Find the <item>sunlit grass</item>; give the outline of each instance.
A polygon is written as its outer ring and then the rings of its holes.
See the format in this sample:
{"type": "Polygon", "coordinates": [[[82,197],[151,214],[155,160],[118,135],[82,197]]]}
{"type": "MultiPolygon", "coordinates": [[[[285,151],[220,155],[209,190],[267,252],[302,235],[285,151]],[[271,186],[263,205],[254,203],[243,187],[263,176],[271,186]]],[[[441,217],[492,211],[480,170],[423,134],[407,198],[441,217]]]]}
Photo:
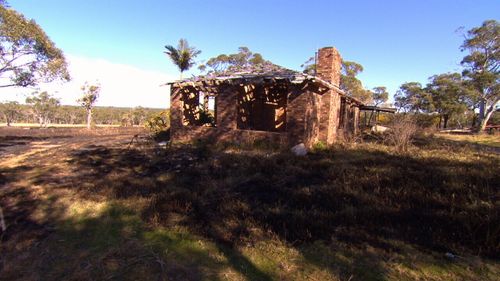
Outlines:
{"type": "Polygon", "coordinates": [[[436,134],[438,137],[449,140],[474,144],[477,144],[489,146],[500,148],[500,134],[495,134],[441,134],[436,134]]]}

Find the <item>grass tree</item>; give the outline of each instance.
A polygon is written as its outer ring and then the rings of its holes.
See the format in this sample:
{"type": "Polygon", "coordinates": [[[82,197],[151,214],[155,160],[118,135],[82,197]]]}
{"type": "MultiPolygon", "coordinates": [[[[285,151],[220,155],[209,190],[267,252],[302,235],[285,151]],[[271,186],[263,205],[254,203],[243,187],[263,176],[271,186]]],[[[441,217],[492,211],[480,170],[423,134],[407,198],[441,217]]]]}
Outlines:
{"type": "Polygon", "coordinates": [[[189,46],[187,39],[180,39],[177,48],[171,45],[167,45],[164,47],[168,50],[163,53],[168,55],[174,64],[179,68],[180,72],[180,79],[182,79],[183,72],[188,70],[195,65],[194,58],[198,56],[201,52],[201,51],[189,46]]]}
{"type": "Polygon", "coordinates": [[[81,104],[81,106],[85,108],[87,115],[87,129],[91,129],[92,115],[92,110],[98,98],[99,94],[101,88],[100,85],[90,85],[86,82],[81,88],[82,92],[83,90],[83,95],[77,102],[81,104]]]}

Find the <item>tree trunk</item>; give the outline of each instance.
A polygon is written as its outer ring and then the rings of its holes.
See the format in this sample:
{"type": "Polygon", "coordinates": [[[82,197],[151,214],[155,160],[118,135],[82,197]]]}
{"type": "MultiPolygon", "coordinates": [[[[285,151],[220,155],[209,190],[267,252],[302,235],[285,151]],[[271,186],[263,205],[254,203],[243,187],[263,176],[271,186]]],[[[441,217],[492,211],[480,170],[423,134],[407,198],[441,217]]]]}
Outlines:
{"type": "Polygon", "coordinates": [[[471,128],[475,128],[477,120],[477,116],[473,110],[472,122],[471,123],[471,128]]]}
{"type": "Polygon", "coordinates": [[[495,111],[496,110],[495,106],[498,101],[491,105],[485,113],[485,115],[483,119],[481,119],[477,132],[480,133],[484,131],[487,124],[490,118],[495,111]]]}
{"type": "Polygon", "coordinates": [[[375,112],[375,110],[372,110],[368,121],[368,126],[371,126],[372,118],[375,112]]]}
{"type": "Polygon", "coordinates": [[[500,98],[496,98],[493,102],[488,108],[486,108],[487,106],[486,101],[483,100],[480,105],[479,126],[476,127],[474,131],[477,133],[479,133],[483,132],[490,118],[494,112],[495,112],[497,103],[500,101],[500,98]]]}
{"type": "Polygon", "coordinates": [[[447,127],[448,122],[449,118],[449,115],[444,115],[443,118],[443,128],[446,129],[447,127]]]}
{"type": "Polygon", "coordinates": [[[90,131],[91,127],[92,115],[92,111],[91,109],[87,109],[87,129],[89,129],[90,131]]]}
{"type": "Polygon", "coordinates": [[[4,114],[5,120],[6,118],[6,123],[7,127],[10,127],[11,121],[7,115],[8,114],[4,114]]]}

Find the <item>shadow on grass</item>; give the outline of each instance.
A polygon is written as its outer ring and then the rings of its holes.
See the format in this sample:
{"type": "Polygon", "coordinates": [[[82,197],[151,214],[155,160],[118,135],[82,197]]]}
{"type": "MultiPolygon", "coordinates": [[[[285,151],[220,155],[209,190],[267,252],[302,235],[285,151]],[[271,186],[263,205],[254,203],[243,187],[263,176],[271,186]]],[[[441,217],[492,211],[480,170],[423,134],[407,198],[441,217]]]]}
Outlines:
{"type": "MultiPolygon", "coordinates": [[[[473,254],[498,258],[500,210],[496,206],[500,176],[498,172],[498,158],[485,156],[470,162],[455,161],[442,158],[421,158],[363,149],[334,149],[311,154],[306,157],[295,157],[285,153],[248,153],[214,149],[202,146],[176,146],[163,150],[142,151],[133,149],[112,149],[103,147],[74,151],[68,161],[72,168],[73,176],[65,181],[62,187],[73,186],[83,197],[110,200],[147,200],[147,206],[131,221],[119,217],[116,226],[107,219],[114,216],[112,208],[106,215],[81,222],[70,222],[66,236],[75,238],[69,252],[77,252],[79,244],[101,252],[123,243],[130,243],[151,260],[151,266],[158,266],[158,275],[180,280],[217,279],[217,272],[228,266],[249,280],[273,280],[276,276],[261,268],[239,251],[238,246],[251,244],[270,238],[277,238],[296,248],[307,261],[346,279],[355,274],[355,280],[384,278],[384,271],[376,258],[370,259],[365,252],[352,252],[348,262],[309,246],[320,240],[327,244],[339,241],[361,249],[372,247],[395,252],[402,251],[394,241],[411,245],[422,250],[473,254]],[[214,242],[210,247],[200,247],[194,235],[214,242]],[[172,234],[170,229],[185,228],[188,234],[172,234]],[[143,245],[149,245],[156,249],[152,254],[144,249],[143,245]],[[366,272],[358,270],[369,267],[373,275],[365,276],[366,272]],[[100,227],[116,229],[108,232],[99,229],[100,227]],[[220,253],[220,258],[211,257],[213,252],[220,253]]],[[[58,187],[61,183],[49,177],[39,177],[38,184],[58,187]]]]}
{"type": "MultiPolygon", "coordinates": [[[[163,228],[148,229],[137,213],[129,208],[112,202],[98,210],[93,209],[78,213],[59,222],[57,231],[28,250],[21,251],[17,253],[31,257],[30,263],[10,264],[6,260],[0,280],[12,280],[18,278],[42,280],[220,280],[220,272],[232,268],[248,280],[273,280],[266,273],[262,272],[236,250],[201,241],[201,237],[197,237],[185,230],[171,230],[163,228]]],[[[11,254],[16,250],[10,250],[11,254]]]]}

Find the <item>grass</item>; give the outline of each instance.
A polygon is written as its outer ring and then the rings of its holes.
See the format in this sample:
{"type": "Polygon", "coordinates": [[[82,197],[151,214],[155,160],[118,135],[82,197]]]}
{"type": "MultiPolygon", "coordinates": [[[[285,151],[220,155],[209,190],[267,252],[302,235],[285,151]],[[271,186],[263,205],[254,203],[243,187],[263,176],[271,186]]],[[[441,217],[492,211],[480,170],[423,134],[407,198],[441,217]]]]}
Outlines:
{"type": "MultiPolygon", "coordinates": [[[[55,124],[48,124],[47,127],[50,128],[86,128],[87,124],[59,124],[53,123],[55,124]]],[[[35,123],[11,123],[10,126],[13,127],[35,128],[39,128],[40,126],[39,124],[35,123]]],[[[97,125],[92,125],[99,128],[115,128],[120,127],[120,125],[102,124],[95,124],[97,125]]],[[[7,123],[0,123],[0,127],[7,127],[7,123]]]]}
{"type": "Polygon", "coordinates": [[[465,143],[475,144],[493,147],[500,148],[500,134],[478,134],[480,135],[474,134],[447,134],[441,133],[443,134],[437,134],[438,137],[449,140],[465,143]]]}
{"type": "MultiPolygon", "coordinates": [[[[91,145],[85,135],[64,133],[65,139],[47,137],[44,142],[57,142],[60,146],[34,152],[28,149],[0,163],[0,203],[6,216],[8,230],[1,235],[0,280],[104,280],[417,280],[496,280],[500,272],[499,254],[500,238],[498,191],[500,155],[488,149],[441,138],[419,138],[407,153],[399,153],[393,147],[371,142],[330,147],[321,146],[305,157],[297,157],[267,146],[250,147],[217,144],[177,145],[161,148],[145,143],[129,148],[130,131],[110,144],[105,134],[94,137],[91,145]],[[452,253],[459,258],[448,259],[445,253],[452,253]]],[[[1,143],[15,142],[12,137],[5,136],[1,143]]],[[[26,146],[38,141],[24,138],[26,146]]]]}

